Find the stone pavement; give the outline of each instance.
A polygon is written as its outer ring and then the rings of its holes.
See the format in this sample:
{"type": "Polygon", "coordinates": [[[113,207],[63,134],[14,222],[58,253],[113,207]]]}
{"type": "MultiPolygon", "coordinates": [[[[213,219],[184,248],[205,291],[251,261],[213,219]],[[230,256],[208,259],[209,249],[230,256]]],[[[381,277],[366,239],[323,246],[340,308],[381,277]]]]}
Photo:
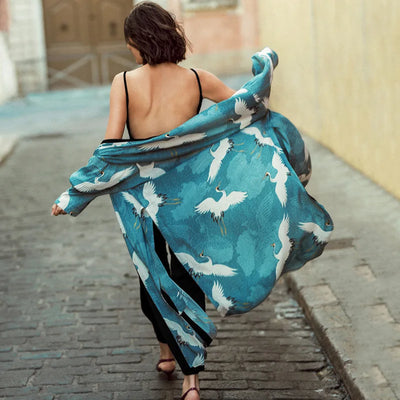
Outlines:
{"type": "MultiPolygon", "coordinates": [[[[158,355],[157,343],[150,324],[140,312],[138,282],[108,197],[97,198],[77,219],[68,216],[50,217],[52,201],[67,187],[69,174],[85,163],[102,135],[92,135],[55,135],[22,138],[14,151],[0,167],[0,218],[0,399],[27,400],[134,400],[177,399],[180,393],[182,374],[178,371],[175,380],[168,381],[154,370],[158,355]]],[[[215,311],[209,312],[220,331],[209,349],[206,370],[200,374],[202,399],[230,399],[253,400],[278,399],[349,399],[316,339],[300,308],[281,279],[267,300],[249,314],[222,319],[215,311]]],[[[315,265],[309,272],[318,270],[315,265]]]]}
{"type": "Polygon", "coordinates": [[[352,399],[381,400],[400,400],[400,394],[400,220],[400,202],[312,140],[307,140],[315,169],[307,190],[320,201],[330,212],[335,223],[335,230],[324,254],[305,268],[287,276],[286,281],[296,294],[319,339],[338,372],[344,380],[352,399]]]}

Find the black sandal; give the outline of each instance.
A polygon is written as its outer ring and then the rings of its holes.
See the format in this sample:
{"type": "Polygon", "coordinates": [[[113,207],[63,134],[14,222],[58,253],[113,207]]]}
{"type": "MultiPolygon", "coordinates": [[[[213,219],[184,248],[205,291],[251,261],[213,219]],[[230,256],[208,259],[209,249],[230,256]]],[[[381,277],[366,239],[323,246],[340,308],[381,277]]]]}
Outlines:
{"type": "Polygon", "coordinates": [[[160,372],[162,372],[166,374],[168,378],[172,375],[175,370],[175,366],[172,370],[168,371],[166,371],[160,368],[160,364],[164,362],[171,362],[176,360],[173,358],[169,358],[171,359],[160,359],[157,364],[156,366],[156,370],[160,372]]]}
{"type": "Polygon", "coordinates": [[[199,394],[199,390],[196,387],[192,387],[190,388],[184,393],[180,399],[180,400],[184,400],[189,392],[193,390],[197,391],[198,395],[199,394]]]}

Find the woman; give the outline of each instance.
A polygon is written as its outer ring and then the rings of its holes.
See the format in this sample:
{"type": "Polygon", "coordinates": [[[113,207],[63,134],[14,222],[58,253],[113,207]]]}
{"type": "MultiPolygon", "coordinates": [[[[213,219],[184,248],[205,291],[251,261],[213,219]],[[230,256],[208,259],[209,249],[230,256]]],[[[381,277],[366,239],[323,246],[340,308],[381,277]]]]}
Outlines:
{"type": "MultiPolygon", "coordinates": [[[[112,83],[110,95],[110,115],[105,137],[105,141],[117,141],[121,139],[126,125],[131,140],[140,140],[160,135],[177,127],[194,116],[199,112],[203,97],[218,103],[234,95],[234,91],[212,74],[203,70],[189,70],[178,65],[185,57],[187,41],[182,28],[171,14],[153,2],[140,2],[131,12],[124,22],[124,30],[127,46],[136,60],[142,67],[116,75],[112,83]]],[[[157,228],[153,224],[156,251],[172,278],[205,310],[204,294],[172,253],[157,228]]],[[[168,343],[168,336],[157,318],[157,313],[141,281],[140,289],[142,310],[152,323],[160,346],[160,358],[156,369],[169,375],[175,370],[175,357],[168,343]]],[[[198,374],[184,376],[181,399],[192,400],[199,400],[199,383],[198,374]]],[[[52,210],[53,215],[66,214],[59,206],[54,204],[52,210]]]]}

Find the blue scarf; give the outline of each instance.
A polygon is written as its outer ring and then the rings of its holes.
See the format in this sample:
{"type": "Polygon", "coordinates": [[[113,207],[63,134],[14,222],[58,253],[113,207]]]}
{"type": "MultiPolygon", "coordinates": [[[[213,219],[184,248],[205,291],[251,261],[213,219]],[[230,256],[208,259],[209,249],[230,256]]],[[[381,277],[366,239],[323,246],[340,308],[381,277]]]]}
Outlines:
{"type": "Polygon", "coordinates": [[[189,368],[194,373],[203,369],[207,346],[216,335],[215,326],[198,304],[171,279],[154,251],[153,220],[179,260],[222,316],[247,312],[263,301],[269,294],[278,278],[285,273],[302,267],[305,263],[321,254],[333,229],[332,219],[322,206],[306,192],[305,187],[311,173],[311,162],[303,141],[298,131],[288,119],[268,109],[273,70],[278,62],[277,54],[267,48],[252,57],[254,77],[230,98],[209,108],[171,131],[151,139],[100,144],[87,164],[70,176],[71,187],[55,201],[69,214],[76,216],[97,196],[109,194],[133,263],[139,276],[173,336],[189,368]],[[160,291],[165,291],[179,312],[174,311],[166,302],[160,291]]]}

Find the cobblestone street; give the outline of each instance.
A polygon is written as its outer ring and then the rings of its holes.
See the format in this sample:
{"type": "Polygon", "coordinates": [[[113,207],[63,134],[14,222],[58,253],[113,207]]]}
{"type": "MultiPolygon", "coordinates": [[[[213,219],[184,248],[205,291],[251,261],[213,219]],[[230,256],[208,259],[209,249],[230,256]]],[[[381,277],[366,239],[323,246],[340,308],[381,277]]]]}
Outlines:
{"type": "MultiPolygon", "coordinates": [[[[158,357],[158,346],[150,324],[140,310],[138,280],[124,243],[109,198],[98,198],[77,218],[66,216],[55,218],[50,216],[50,208],[57,196],[67,188],[69,175],[85,163],[99,142],[99,136],[56,135],[21,139],[14,152],[0,167],[1,194],[0,199],[1,230],[0,243],[0,399],[51,400],[150,400],[179,398],[183,376],[179,370],[171,382],[154,370],[158,357]]],[[[300,308],[281,279],[268,299],[253,311],[244,315],[222,319],[208,303],[208,310],[218,328],[218,336],[209,348],[205,371],[199,374],[202,400],[329,399],[349,399],[321,349],[300,308]]]]}

